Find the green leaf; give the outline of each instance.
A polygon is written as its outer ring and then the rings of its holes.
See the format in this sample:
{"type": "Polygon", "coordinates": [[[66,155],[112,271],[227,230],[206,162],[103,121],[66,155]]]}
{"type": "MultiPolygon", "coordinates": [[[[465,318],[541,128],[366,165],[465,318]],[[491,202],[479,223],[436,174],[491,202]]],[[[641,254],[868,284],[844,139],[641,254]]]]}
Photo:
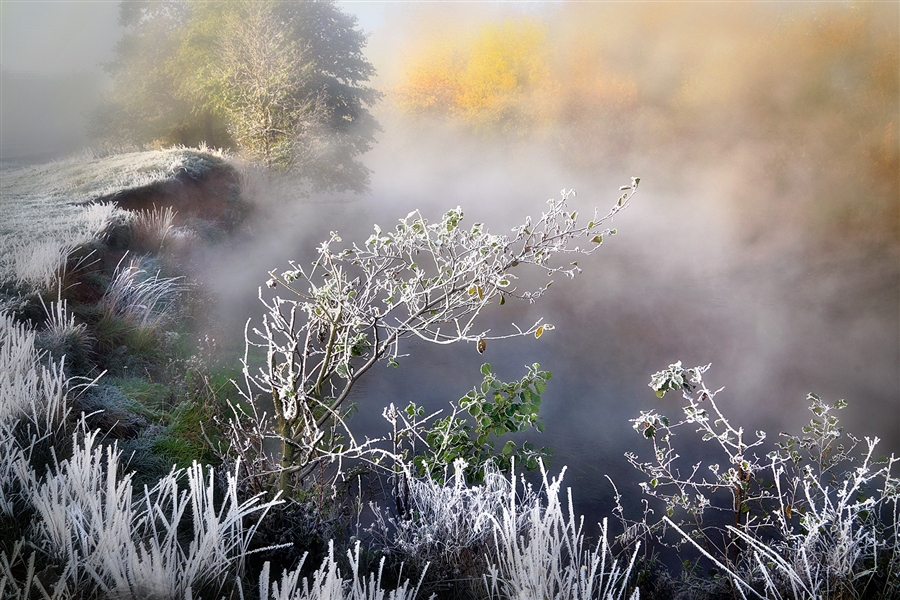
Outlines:
{"type": "Polygon", "coordinates": [[[492,373],[492,369],[490,364],[488,363],[484,363],[481,367],[481,373],[486,376],[491,374],[492,373]]]}

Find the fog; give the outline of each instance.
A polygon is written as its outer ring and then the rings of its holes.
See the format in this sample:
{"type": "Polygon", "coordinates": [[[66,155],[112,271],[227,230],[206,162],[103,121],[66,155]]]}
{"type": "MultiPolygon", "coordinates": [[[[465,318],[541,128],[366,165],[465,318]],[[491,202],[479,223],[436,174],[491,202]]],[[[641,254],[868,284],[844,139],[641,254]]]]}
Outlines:
{"type": "Polygon", "coordinates": [[[104,76],[101,64],[112,59],[114,46],[121,34],[118,24],[118,5],[110,2],[53,2],[5,0],[0,7],[2,34],[0,40],[0,158],[7,161],[44,160],[77,151],[89,143],[86,116],[97,103],[109,83],[104,76]]]}
{"type": "Polygon", "coordinates": [[[557,326],[551,336],[493,343],[482,357],[473,347],[437,348],[411,343],[399,369],[375,369],[356,391],[358,427],[377,434],[383,405],[416,401],[439,409],[480,381],[478,366],[487,360],[506,381],[522,377],[525,364],[538,362],[553,373],[542,408],[547,432],[524,437],[553,449],[552,470],[567,464],[578,508],[595,521],[611,504],[611,488],[602,476],[608,473],[624,493],[635,496],[624,452],[648,450],[627,422],[645,408],[679,416],[677,398],[657,399],[648,386],[650,375],[679,359],[689,366],[711,363],[710,386],[722,387],[723,408],[746,430],[795,431],[810,418],[805,395],[813,391],[830,403],[844,397],[851,405],[839,415],[848,432],[882,438],[881,453],[900,452],[900,229],[898,179],[898,5],[768,4],[374,4],[346,2],[345,11],[361,10],[363,27],[372,27],[368,51],[385,98],[375,111],[383,129],[365,160],[372,172],[370,191],[363,195],[301,198],[285,185],[269,188],[258,182],[248,190],[260,208],[241,236],[204,257],[196,274],[216,297],[216,321],[223,336],[242,332],[245,319],[260,314],[255,294],[271,269],[282,269],[290,259],[310,260],[313,247],[334,229],[347,241],[365,239],[374,222],[386,227],[415,208],[432,218],[460,204],[469,223],[483,221],[499,232],[507,231],[564,189],[576,188],[579,211],[610,207],[633,175],[642,180],[631,206],[615,218],[618,234],[581,265],[585,272],[574,280],[559,280],[538,304],[493,307],[484,317],[495,331],[543,318],[557,326]],[[404,109],[404,84],[433,39],[451,39],[458,53],[488,24],[524,18],[544,31],[548,79],[514,100],[515,126],[501,131],[472,120],[469,114],[404,109]]]}

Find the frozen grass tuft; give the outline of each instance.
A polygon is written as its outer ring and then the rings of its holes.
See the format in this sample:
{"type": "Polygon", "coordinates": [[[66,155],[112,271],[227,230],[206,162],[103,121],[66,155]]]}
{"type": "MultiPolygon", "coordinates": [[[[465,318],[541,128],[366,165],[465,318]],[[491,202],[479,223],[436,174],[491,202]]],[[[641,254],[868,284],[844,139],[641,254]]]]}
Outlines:
{"type": "Polygon", "coordinates": [[[74,315],[68,312],[67,300],[61,297],[60,289],[56,302],[50,302],[49,306],[40,299],[46,315],[44,327],[37,335],[36,341],[40,347],[49,353],[51,357],[58,359],[65,357],[77,360],[86,356],[90,351],[92,340],[85,324],[75,322],[74,315]]]}
{"type": "MultiPolygon", "coordinates": [[[[403,514],[387,517],[379,506],[372,505],[375,521],[371,531],[388,553],[399,555],[417,565],[432,564],[432,570],[456,578],[471,578],[477,585],[486,568],[492,535],[489,518],[501,515],[511,493],[515,494],[514,483],[490,464],[486,465],[484,483],[476,486],[466,486],[463,461],[458,460],[455,465],[455,475],[444,484],[428,478],[417,478],[406,474],[400,475],[397,487],[403,514]]],[[[539,497],[527,489],[526,494],[516,499],[519,506],[532,507],[539,503],[539,497]]]]}
{"type": "Polygon", "coordinates": [[[196,464],[184,471],[173,471],[152,488],[135,498],[131,473],[121,474],[121,452],[115,445],[104,447],[98,444],[98,431],[76,434],[75,449],[70,459],[58,462],[44,478],[20,462],[19,474],[36,515],[32,542],[40,551],[45,561],[58,567],[73,590],[95,589],[112,598],[185,598],[203,589],[216,598],[227,582],[243,575],[245,557],[258,523],[247,528],[243,521],[252,515],[260,519],[278,500],[263,503],[258,495],[243,502],[238,499],[236,471],[228,476],[221,502],[213,502],[217,493],[213,473],[196,464]]]}
{"type": "Polygon", "coordinates": [[[153,275],[142,267],[146,259],[135,257],[128,260],[124,257],[118,266],[107,290],[100,302],[109,316],[117,316],[142,329],[151,329],[163,323],[171,317],[175,309],[178,296],[184,289],[180,277],[170,278],[161,276],[159,270],[153,275]]]}
{"type": "Polygon", "coordinates": [[[32,237],[24,235],[0,235],[0,278],[8,279],[23,287],[43,292],[53,292],[65,277],[66,268],[70,257],[76,248],[102,238],[115,223],[124,219],[124,212],[113,205],[91,204],[76,207],[65,217],[65,228],[52,235],[48,231],[32,237]],[[34,241],[35,237],[41,241],[34,241]]]}
{"type": "MultiPolygon", "coordinates": [[[[546,472],[541,465],[546,505],[539,503],[523,508],[516,503],[515,481],[511,480],[511,489],[500,517],[491,519],[494,541],[493,563],[485,579],[490,597],[519,600],[534,599],[586,600],[590,599],[613,600],[638,599],[640,594],[637,588],[628,596],[629,583],[639,544],[626,562],[615,557],[609,545],[606,518],[601,525],[601,537],[593,551],[585,547],[582,518],[576,523],[572,503],[571,489],[567,491],[568,510],[564,511],[560,497],[560,489],[565,468],[558,477],[548,481],[546,472]]],[[[526,496],[531,493],[528,485],[523,480],[526,496]]]]}
{"type": "Polygon", "coordinates": [[[13,265],[14,277],[17,284],[21,286],[45,292],[52,291],[58,281],[60,273],[64,270],[69,256],[75,248],[73,241],[50,240],[29,244],[21,243],[4,251],[13,265]]]}
{"type": "Polygon", "coordinates": [[[52,434],[58,429],[69,412],[67,395],[70,385],[64,369],[64,360],[57,361],[51,360],[48,365],[41,364],[41,356],[35,345],[35,333],[22,324],[15,323],[9,315],[2,313],[0,317],[0,400],[0,423],[8,425],[21,420],[31,429],[31,435],[42,437],[52,434]]]}
{"type": "Polygon", "coordinates": [[[131,223],[131,247],[139,251],[160,253],[167,247],[173,237],[175,212],[171,207],[155,207],[152,209],[139,211],[131,223]]]}
{"type": "MultiPolygon", "coordinates": [[[[396,553],[417,563],[429,563],[446,579],[479,581],[486,586],[489,597],[507,599],[626,600],[639,597],[639,590],[628,590],[639,544],[624,562],[616,557],[610,547],[606,519],[601,525],[601,539],[592,550],[586,546],[583,530],[583,520],[576,522],[569,490],[567,511],[563,508],[560,496],[562,476],[549,480],[542,467],[543,487],[537,491],[523,480],[518,485],[514,474],[507,477],[492,469],[487,469],[484,485],[466,486],[463,475],[464,465],[457,464],[455,476],[443,484],[427,479],[406,478],[401,483],[404,509],[398,517],[386,519],[376,507],[376,523],[372,530],[384,539],[387,553],[396,553]]],[[[473,587],[472,594],[484,593],[484,588],[473,587]]]]}
{"type": "Polygon", "coordinates": [[[360,542],[356,543],[354,551],[347,551],[352,579],[345,580],[342,576],[335,558],[333,541],[330,541],[328,555],[321,566],[313,575],[311,579],[300,579],[300,572],[306,556],[296,570],[283,572],[281,579],[270,583],[270,564],[265,563],[260,576],[259,588],[260,600],[414,600],[418,595],[421,583],[411,590],[409,580],[404,580],[400,587],[391,591],[383,590],[382,577],[385,559],[381,560],[377,576],[373,572],[367,577],[360,574],[360,542]]]}
{"type": "Polygon", "coordinates": [[[68,600],[76,597],[65,581],[59,581],[52,585],[45,586],[41,581],[36,565],[37,551],[32,551],[26,558],[24,550],[25,540],[20,540],[14,543],[10,552],[0,551],[0,598],[7,600],[68,600]],[[24,571],[24,577],[16,575],[24,571]]]}
{"type": "Polygon", "coordinates": [[[84,206],[80,216],[82,224],[81,231],[81,235],[89,240],[102,238],[113,224],[123,221],[127,219],[127,212],[121,209],[116,205],[111,203],[101,203],[93,202],[84,206]]]}

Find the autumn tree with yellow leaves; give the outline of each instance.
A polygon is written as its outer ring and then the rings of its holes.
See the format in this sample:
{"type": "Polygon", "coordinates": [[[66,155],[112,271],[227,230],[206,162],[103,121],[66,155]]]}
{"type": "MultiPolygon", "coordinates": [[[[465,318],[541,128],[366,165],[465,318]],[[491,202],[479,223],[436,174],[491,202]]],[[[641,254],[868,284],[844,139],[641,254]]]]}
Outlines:
{"type": "Polygon", "coordinates": [[[550,73],[546,28],[536,21],[524,18],[484,24],[475,36],[466,40],[439,38],[427,44],[406,69],[404,82],[396,89],[398,107],[409,113],[459,119],[480,130],[495,131],[522,131],[546,118],[546,99],[554,89],[550,73]]]}

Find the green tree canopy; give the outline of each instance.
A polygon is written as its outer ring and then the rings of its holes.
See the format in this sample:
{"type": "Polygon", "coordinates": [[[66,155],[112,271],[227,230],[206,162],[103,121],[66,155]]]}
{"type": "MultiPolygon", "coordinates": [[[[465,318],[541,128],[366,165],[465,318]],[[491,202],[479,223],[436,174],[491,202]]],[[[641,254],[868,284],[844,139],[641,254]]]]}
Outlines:
{"type": "Polygon", "coordinates": [[[219,2],[208,0],[181,0],[163,3],[142,0],[121,2],[120,22],[127,30],[108,69],[116,84],[106,103],[94,116],[96,137],[114,144],[205,144],[237,149],[267,167],[295,171],[310,182],[315,190],[364,190],[370,173],[357,159],[370,148],[378,124],[368,110],[381,95],[366,84],[376,71],[362,53],[367,37],[358,29],[356,19],[337,8],[333,2],[290,2],[278,0],[219,2]]]}

